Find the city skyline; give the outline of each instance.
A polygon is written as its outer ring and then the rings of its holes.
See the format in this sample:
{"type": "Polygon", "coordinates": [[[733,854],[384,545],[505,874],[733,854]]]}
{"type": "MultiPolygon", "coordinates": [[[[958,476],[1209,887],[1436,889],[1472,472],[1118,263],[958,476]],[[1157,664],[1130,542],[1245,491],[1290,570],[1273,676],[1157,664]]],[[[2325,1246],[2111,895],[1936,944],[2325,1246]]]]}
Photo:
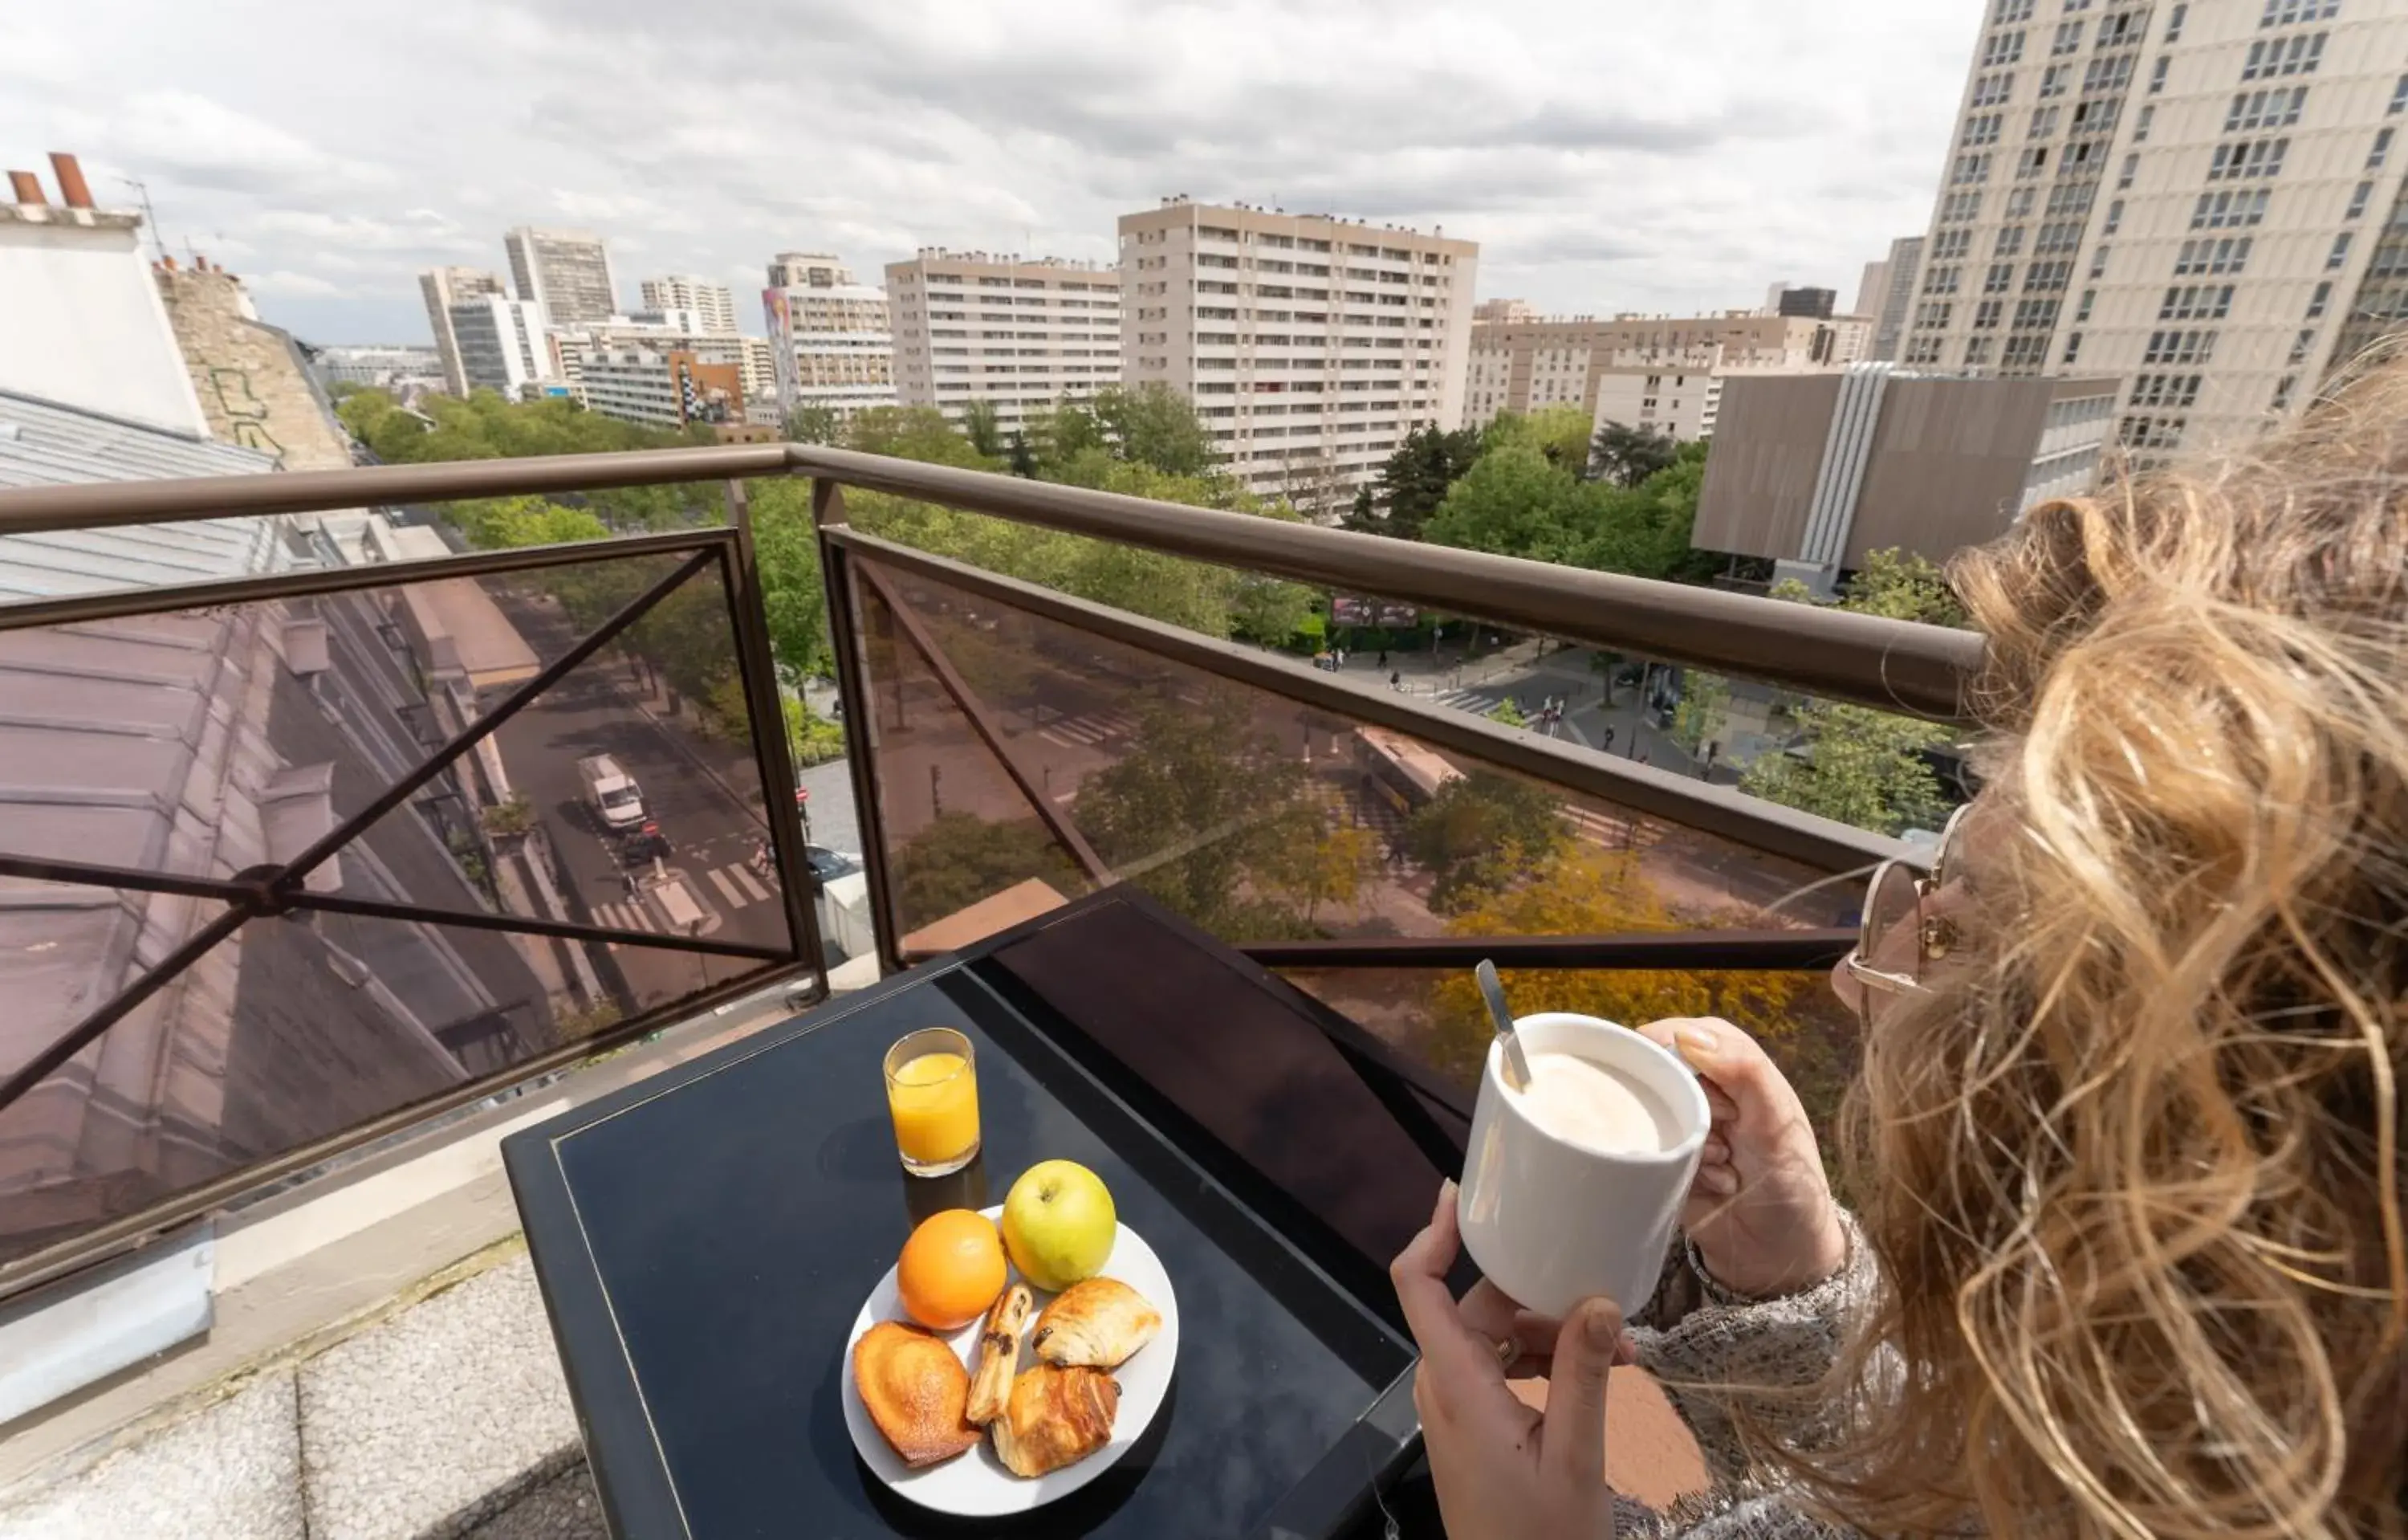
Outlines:
{"type": "Polygon", "coordinates": [[[1134,5],[1012,18],[930,3],[853,13],[717,11],[710,33],[630,7],[428,6],[373,18],[353,43],[376,72],[313,69],[266,24],[227,35],[182,13],[112,16],[117,1],[33,18],[0,69],[0,136],[82,153],[105,205],[132,206],[126,174],[144,180],[169,252],[197,249],[245,276],[265,313],[317,342],[424,341],[413,275],[435,266],[502,269],[501,232],[519,223],[593,229],[624,273],[693,272],[745,294],[770,252],[825,247],[866,274],[927,245],[1109,260],[1117,216],[1175,192],[1447,231],[1483,243],[1484,294],[1522,295],[1543,309],[1699,311],[1749,305],[1770,279],[1842,288],[1897,235],[1925,223],[1980,7],[1970,0],[1895,0],[1823,17],[1741,0],[1609,19],[1536,2],[1469,15],[1435,7],[1248,7],[1217,18],[1134,5]],[[798,176],[795,143],[819,144],[798,176]]]}

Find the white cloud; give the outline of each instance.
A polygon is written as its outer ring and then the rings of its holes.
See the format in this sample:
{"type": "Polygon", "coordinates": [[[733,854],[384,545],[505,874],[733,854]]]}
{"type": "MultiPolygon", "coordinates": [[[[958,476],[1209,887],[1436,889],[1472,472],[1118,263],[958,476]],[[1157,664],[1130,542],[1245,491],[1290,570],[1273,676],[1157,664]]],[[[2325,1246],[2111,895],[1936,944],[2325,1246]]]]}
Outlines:
{"type": "Polygon", "coordinates": [[[1860,266],[1925,223],[1980,13],[1979,0],[1859,0],[1845,7],[1732,0],[1641,7],[1553,0],[1061,0],[1007,10],[969,0],[727,0],[703,11],[638,0],[439,0],[346,14],[338,40],[322,9],[294,0],[253,0],[230,13],[136,0],[91,0],[12,20],[10,89],[0,93],[0,157],[14,165],[53,145],[80,151],[94,170],[146,181],[169,244],[242,241],[270,317],[322,341],[423,337],[414,271],[440,261],[502,267],[501,231],[522,222],[588,226],[610,237],[625,282],[662,269],[727,273],[748,319],[762,264],[778,249],[835,249],[867,273],[925,244],[1111,256],[1114,217],[1180,191],[1445,229],[1483,242],[1482,289],[1566,310],[1675,310],[1754,304],[1776,278],[1854,290],[1860,266]],[[13,67],[107,58],[108,69],[13,67]]]}

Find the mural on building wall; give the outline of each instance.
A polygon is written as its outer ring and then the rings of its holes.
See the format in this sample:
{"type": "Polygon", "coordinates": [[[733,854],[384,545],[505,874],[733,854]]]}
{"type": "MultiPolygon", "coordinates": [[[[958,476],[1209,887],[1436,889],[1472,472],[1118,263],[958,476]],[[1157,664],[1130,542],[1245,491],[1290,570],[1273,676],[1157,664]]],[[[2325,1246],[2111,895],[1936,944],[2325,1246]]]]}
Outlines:
{"type": "Polygon", "coordinates": [[[225,426],[225,436],[239,445],[276,455],[280,469],[285,451],[269,429],[270,406],[254,393],[248,368],[208,366],[206,374],[225,426]]]}

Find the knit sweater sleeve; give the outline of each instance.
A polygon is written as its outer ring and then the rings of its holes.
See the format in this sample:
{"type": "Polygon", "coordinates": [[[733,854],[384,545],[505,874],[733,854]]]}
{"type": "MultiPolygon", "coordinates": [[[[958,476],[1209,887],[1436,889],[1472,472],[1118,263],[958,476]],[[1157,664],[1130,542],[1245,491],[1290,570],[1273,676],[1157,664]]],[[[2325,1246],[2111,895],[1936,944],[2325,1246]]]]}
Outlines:
{"type": "Polygon", "coordinates": [[[1834,1276],[1799,1292],[1769,1300],[1749,1300],[1716,1285],[1686,1240],[1675,1250],[1648,1305],[1635,1317],[1631,1331],[1639,1363],[1656,1376],[1696,1437],[1713,1485],[1709,1491],[1660,1514],[1624,1501],[1617,1514],[1616,1535],[1696,1540],[1814,1540],[1842,1534],[1788,1504],[1781,1492],[1752,1480],[1733,1412],[1743,1407],[1760,1430],[1792,1446],[1812,1446],[1833,1411],[1821,1398],[1797,1395],[1827,1375],[1855,1318],[1869,1305],[1878,1278],[1868,1248],[1853,1218],[1844,1216],[1848,1259],[1834,1276]]]}

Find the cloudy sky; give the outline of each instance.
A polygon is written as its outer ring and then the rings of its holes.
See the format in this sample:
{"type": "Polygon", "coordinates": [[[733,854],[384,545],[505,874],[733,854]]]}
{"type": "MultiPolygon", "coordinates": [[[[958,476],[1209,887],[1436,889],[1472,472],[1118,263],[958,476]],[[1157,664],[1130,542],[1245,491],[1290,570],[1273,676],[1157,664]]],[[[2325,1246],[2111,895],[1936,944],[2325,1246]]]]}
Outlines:
{"type": "Polygon", "coordinates": [[[413,273],[437,263],[503,268],[501,232],[522,223],[592,228],[609,237],[626,302],[644,274],[695,271],[733,285],[746,329],[758,332],[763,262],[775,250],[835,250],[868,274],[924,244],[1103,258],[1113,254],[1114,217],[1176,193],[1444,229],[1482,242],[1481,296],[1523,295],[1554,311],[1673,310],[1756,305],[1773,280],[1832,285],[1851,303],[1863,263],[1925,224],[1979,15],[1980,0],[1685,0],[1670,5],[1624,0],[1041,0],[1012,6],[950,0],[424,0],[372,7],[294,0],[92,0],[40,6],[14,5],[0,54],[0,164],[47,168],[41,151],[79,151],[101,203],[132,204],[122,177],[144,180],[171,250],[194,246],[248,278],[264,315],[318,342],[427,340],[413,273]]]}

